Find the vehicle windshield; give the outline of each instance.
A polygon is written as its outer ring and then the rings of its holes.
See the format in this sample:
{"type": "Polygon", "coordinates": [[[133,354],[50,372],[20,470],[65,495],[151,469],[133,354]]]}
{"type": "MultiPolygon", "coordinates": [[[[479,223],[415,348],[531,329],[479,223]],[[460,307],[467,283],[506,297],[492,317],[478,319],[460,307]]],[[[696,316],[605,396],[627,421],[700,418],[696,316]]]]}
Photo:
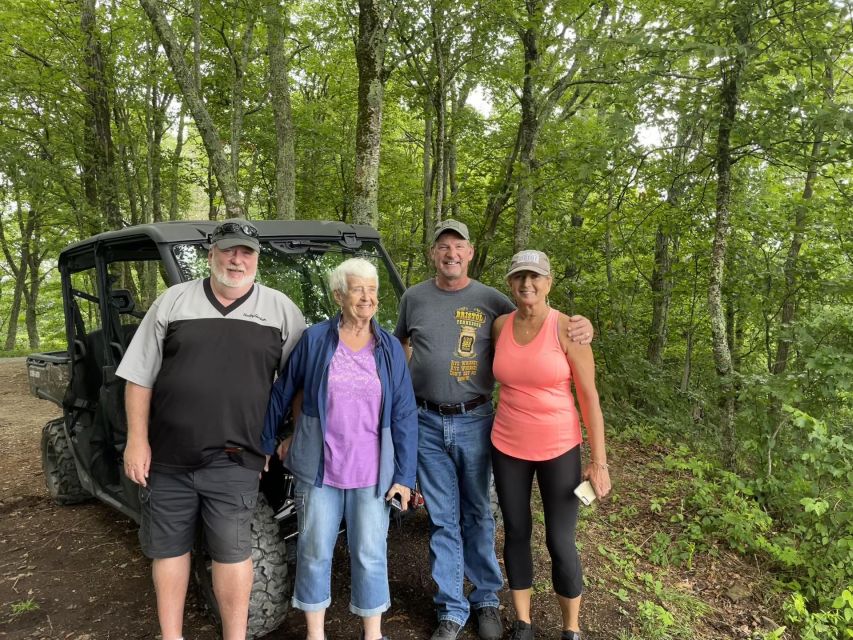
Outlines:
{"type": "MultiPolygon", "coordinates": [[[[377,320],[384,329],[393,332],[396,322],[399,299],[402,292],[396,289],[388,267],[377,244],[363,241],[357,250],[347,249],[336,242],[302,241],[306,250],[301,252],[281,251],[263,240],[256,279],[260,283],[283,292],[301,309],[309,325],[326,319],[336,314],[340,310],[328,286],[328,273],[343,261],[352,257],[362,257],[368,259],[376,266],[379,276],[379,308],[376,315],[377,320]]],[[[199,244],[181,244],[173,246],[173,252],[179,265],[183,281],[209,276],[207,249],[199,244]]]]}

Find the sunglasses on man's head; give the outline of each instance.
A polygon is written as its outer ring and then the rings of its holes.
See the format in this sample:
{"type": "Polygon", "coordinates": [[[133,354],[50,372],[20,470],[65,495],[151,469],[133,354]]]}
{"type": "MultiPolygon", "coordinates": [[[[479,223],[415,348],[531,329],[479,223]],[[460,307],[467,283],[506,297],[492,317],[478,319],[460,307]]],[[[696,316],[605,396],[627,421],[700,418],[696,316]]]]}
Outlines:
{"type": "Polygon", "coordinates": [[[226,234],[243,233],[243,234],[254,238],[258,238],[258,231],[254,226],[247,224],[243,224],[232,222],[220,224],[214,231],[212,235],[214,237],[226,234]]]}

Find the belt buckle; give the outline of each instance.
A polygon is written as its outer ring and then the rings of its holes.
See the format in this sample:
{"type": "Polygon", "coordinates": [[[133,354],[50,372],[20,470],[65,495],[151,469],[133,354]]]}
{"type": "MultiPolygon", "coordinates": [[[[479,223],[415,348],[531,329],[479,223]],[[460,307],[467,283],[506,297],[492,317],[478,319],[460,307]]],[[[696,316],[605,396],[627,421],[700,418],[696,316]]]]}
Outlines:
{"type": "Polygon", "coordinates": [[[458,408],[458,404],[440,403],[438,405],[438,414],[442,416],[451,415],[455,415],[452,412],[458,408]],[[447,411],[447,413],[444,412],[447,411]]]}

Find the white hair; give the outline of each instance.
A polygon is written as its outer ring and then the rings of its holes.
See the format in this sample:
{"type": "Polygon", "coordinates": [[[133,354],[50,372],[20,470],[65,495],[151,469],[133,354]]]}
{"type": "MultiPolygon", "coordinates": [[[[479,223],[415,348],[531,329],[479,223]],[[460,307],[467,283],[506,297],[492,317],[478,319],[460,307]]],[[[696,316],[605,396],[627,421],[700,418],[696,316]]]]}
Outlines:
{"type": "Polygon", "coordinates": [[[328,279],[329,285],[332,290],[344,294],[348,292],[348,288],[347,277],[358,277],[375,281],[378,288],[379,282],[378,273],[376,267],[369,261],[363,258],[350,258],[341,263],[329,273],[328,279]]]}

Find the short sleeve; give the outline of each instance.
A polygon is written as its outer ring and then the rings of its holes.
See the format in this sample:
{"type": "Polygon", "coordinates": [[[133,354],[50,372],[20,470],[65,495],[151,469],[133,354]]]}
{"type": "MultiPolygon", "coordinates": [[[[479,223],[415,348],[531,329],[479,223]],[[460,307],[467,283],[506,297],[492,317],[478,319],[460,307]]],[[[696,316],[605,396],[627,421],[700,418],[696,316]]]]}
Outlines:
{"type": "Polygon", "coordinates": [[[408,291],[402,295],[399,306],[397,323],[394,332],[395,337],[402,341],[409,338],[409,331],[407,318],[408,296],[408,291]]]}
{"type": "Polygon", "coordinates": [[[117,376],[142,387],[153,388],[162,363],[164,339],[168,328],[168,320],[163,312],[164,298],[170,294],[168,290],[156,299],[145,315],[116,371],[117,376]]]}
{"type": "Polygon", "coordinates": [[[301,338],[306,329],[306,323],[303,315],[300,309],[287,297],[286,310],[283,316],[283,323],[281,328],[282,342],[282,348],[279,366],[279,371],[281,371],[287,362],[289,356],[301,338]]]}

